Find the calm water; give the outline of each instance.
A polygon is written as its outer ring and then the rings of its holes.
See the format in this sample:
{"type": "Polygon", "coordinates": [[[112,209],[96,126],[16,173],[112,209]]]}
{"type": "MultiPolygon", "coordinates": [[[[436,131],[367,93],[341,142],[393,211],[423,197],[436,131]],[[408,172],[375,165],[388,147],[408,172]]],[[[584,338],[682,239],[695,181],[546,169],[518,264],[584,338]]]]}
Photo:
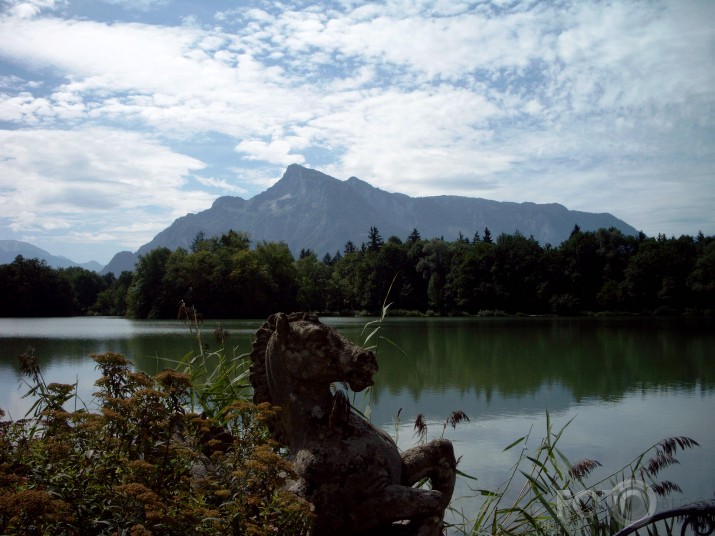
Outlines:
{"type": "MultiPolygon", "coordinates": [[[[456,496],[462,497],[455,506],[471,511],[476,507],[467,485],[491,490],[504,482],[518,451],[503,452],[504,447],[531,430],[530,450],[535,450],[544,434],[547,409],[557,429],[575,417],[561,440],[562,451],[573,461],[588,457],[604,464],[593,476],[605,478],[659,439],[679,435],[695,438],[702,447],[679,454],[681,464],[664,470],[660,477],[677,482],[684,492],[661,502],[664,508],[699,499],[712,499],[715,488],[715,328],[711,321],[692,319],[580,319],[503,318],[495,319],[388,319],[381,333],[401,348],[405,355],[383,341],[378,350],[380,369],[369,401],[358,394],[356,405],[370,410],[371,419],[397,437],[401,448],[414,445],[412,423],[419,412],[428,418],[430,436],[441,435],[444,419],[454,410],[464,410],[471,420],[445,432],[462,458],[460,469],[479,478],[477,483],[462,482],[456,496]]],[[[119,318],[72,318],[68,319],[0,319],[0,407],[15,418],[21,417],[29,405],[18,382],[17,356],[30,344],[40,359],[46,380],[67,383],[78,381],[82,398],[89,402],[96,374],[89,354],[113,350],[128,356],[140,369],[153,373],[165,367],[159,358],[178,359],[193,349],[191,334],[178,322],[131,321],[119,318]]],[[[250,350],[250,337],[262,321],[223,321],[231,335],[229,341],[239,354],[250,350]]],[[[324,319],[350,338],[359,342],[366,319],[328,318],[324,319]]],[[[216,325],[208,322],[204,329],[207,341],[216,325]]]]}

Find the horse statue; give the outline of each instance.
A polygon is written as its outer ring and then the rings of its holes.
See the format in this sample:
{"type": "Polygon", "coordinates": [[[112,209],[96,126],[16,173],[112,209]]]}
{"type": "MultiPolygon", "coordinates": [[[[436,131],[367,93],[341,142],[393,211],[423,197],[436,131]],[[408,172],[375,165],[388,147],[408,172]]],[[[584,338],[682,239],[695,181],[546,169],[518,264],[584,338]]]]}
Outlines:
{"type": "Polygon", "coordinates": [[[250,376],[256,403],[267,402],[281,408],[271,430],[277,441],[286,446],[297,476],[289,488],[313,504],[315,519],[312,536],[338,535],[383,536],[438,536],[442,534],[444,513],[450,502],[456,478],[456,462],[451,442],[440,439],[410,449],[401,454],[393,440],[351,409],[347,398],[342,391],[332,392],[331,384],[344,382],[356,393],[374,384],[372,378],[378,369],[375,354],[356,345],[308,313],[277,314],[269,317],[257,332],[252,351],[250,376]],[[431,480],[431,490],[412,486],[425,479],[431,480]]]}

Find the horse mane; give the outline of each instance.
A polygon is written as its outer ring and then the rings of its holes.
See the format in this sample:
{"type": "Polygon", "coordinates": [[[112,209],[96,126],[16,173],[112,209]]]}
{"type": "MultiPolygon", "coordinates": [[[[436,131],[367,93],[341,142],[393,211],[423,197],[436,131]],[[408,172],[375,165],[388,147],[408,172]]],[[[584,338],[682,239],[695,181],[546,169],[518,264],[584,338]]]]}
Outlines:
{"type": "MultiPolygon", "coordinates": [[[[266,352],[268,341],[276,329],[276,319],[279,313],[270,316],[264,324],[260,327],[256,333],[256,338],[252,345],[252,350],[250,357],[252,363],[250,369],[250,380],[254,391],[253,400],[256,404],[264,402],[274,404],[267,379],[266,366],[266,352]]],[[[306,321],[316,324],[321,323],[316,316],[309,313],[299,312],[295,312],[287,315],[289,323],[301,321],[306,321]]]]}

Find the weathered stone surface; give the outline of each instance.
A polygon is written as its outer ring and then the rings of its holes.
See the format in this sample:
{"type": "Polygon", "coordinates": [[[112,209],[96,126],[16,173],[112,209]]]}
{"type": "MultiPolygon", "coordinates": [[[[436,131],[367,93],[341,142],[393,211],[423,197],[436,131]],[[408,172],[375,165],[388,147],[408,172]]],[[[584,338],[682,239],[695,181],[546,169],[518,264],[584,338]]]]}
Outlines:
{"type": "Polygon", "coordinates": [[[352,411],[346,397],[339,391],[334,395],[330,388],[332,382],[346,382],[353,391],[360,391],[373,384],[372,376],[379,370],[375,355],[351,342],[307,313],[277,314],[271,316],[259,330],[253,346],[251,374],[255,402],[269,402],[282,408],[272,430],[276,439],[288,447],[298,478],[292,485],[292,490],[314,503],[316,518],[314,536],[334,535],[387,536],[440,536],[442,529],[444,512],[450,502],[456,477],[456,462],[451,442],[438,440],[410,449],[401,455],[394,441],[386,434],[352,411]],[[432,490],[418,489],[411,487],[423,478],[430,478],[432,490]]]}

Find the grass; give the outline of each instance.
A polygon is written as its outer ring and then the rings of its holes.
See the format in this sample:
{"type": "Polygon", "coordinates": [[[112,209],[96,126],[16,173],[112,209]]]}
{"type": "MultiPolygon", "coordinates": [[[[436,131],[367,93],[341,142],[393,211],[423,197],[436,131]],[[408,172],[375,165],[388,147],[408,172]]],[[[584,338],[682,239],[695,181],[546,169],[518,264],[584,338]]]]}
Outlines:
{"type": "Polygon", "coordinates": [[[187,306],[182,302],[179,312],[179,320],[183,321],[192,335],[197,349],[186,354],[178,361],[170,361],[178,371],[192,375],[192,385],[189,404],[193,411],[200,411],[205,415],[215,418],[220,414],[222,409],[235,400],[251,398],[251,387],[249,378],[250,370],[250,352],[238,354],[238,347],[232,347],[228,355],[226,345],[230,337],[229,332],[223,329],[220,325],[213,330],[213,336],[218,350],[208,352],[208,345],[204,339],[202,319],[194,307],[187,306]]]}
{"type": "Polygon", "coordinates": [[[585,459],[572,464],[558,447],[570,421],[556,431],[547,411],[545,434],[533,454],[528,447],[532,431],[512,442],[504,448],[504,452],[517,448],[521,450],[504,483],[495,490],[470,488],[474,495],[483,500],[477,512],[452,511],[456,518],[462,521],[452,528],[456,533],[468,535],[496,534],[511,535],[535,534],[544,535],[570,535],[593,536],[613,534],[625,526],[655,512],[656,498],[680,491],[679,485],[667,480],[658,480],[659,471],[678,462],[675,456],[678,452],[699,446],[695,440],[687,437],[670,437],[652,445],[606,477],[595,482],[589,482],[588,478],[592,471],[602,465],[597,460],[585,459]]]}

